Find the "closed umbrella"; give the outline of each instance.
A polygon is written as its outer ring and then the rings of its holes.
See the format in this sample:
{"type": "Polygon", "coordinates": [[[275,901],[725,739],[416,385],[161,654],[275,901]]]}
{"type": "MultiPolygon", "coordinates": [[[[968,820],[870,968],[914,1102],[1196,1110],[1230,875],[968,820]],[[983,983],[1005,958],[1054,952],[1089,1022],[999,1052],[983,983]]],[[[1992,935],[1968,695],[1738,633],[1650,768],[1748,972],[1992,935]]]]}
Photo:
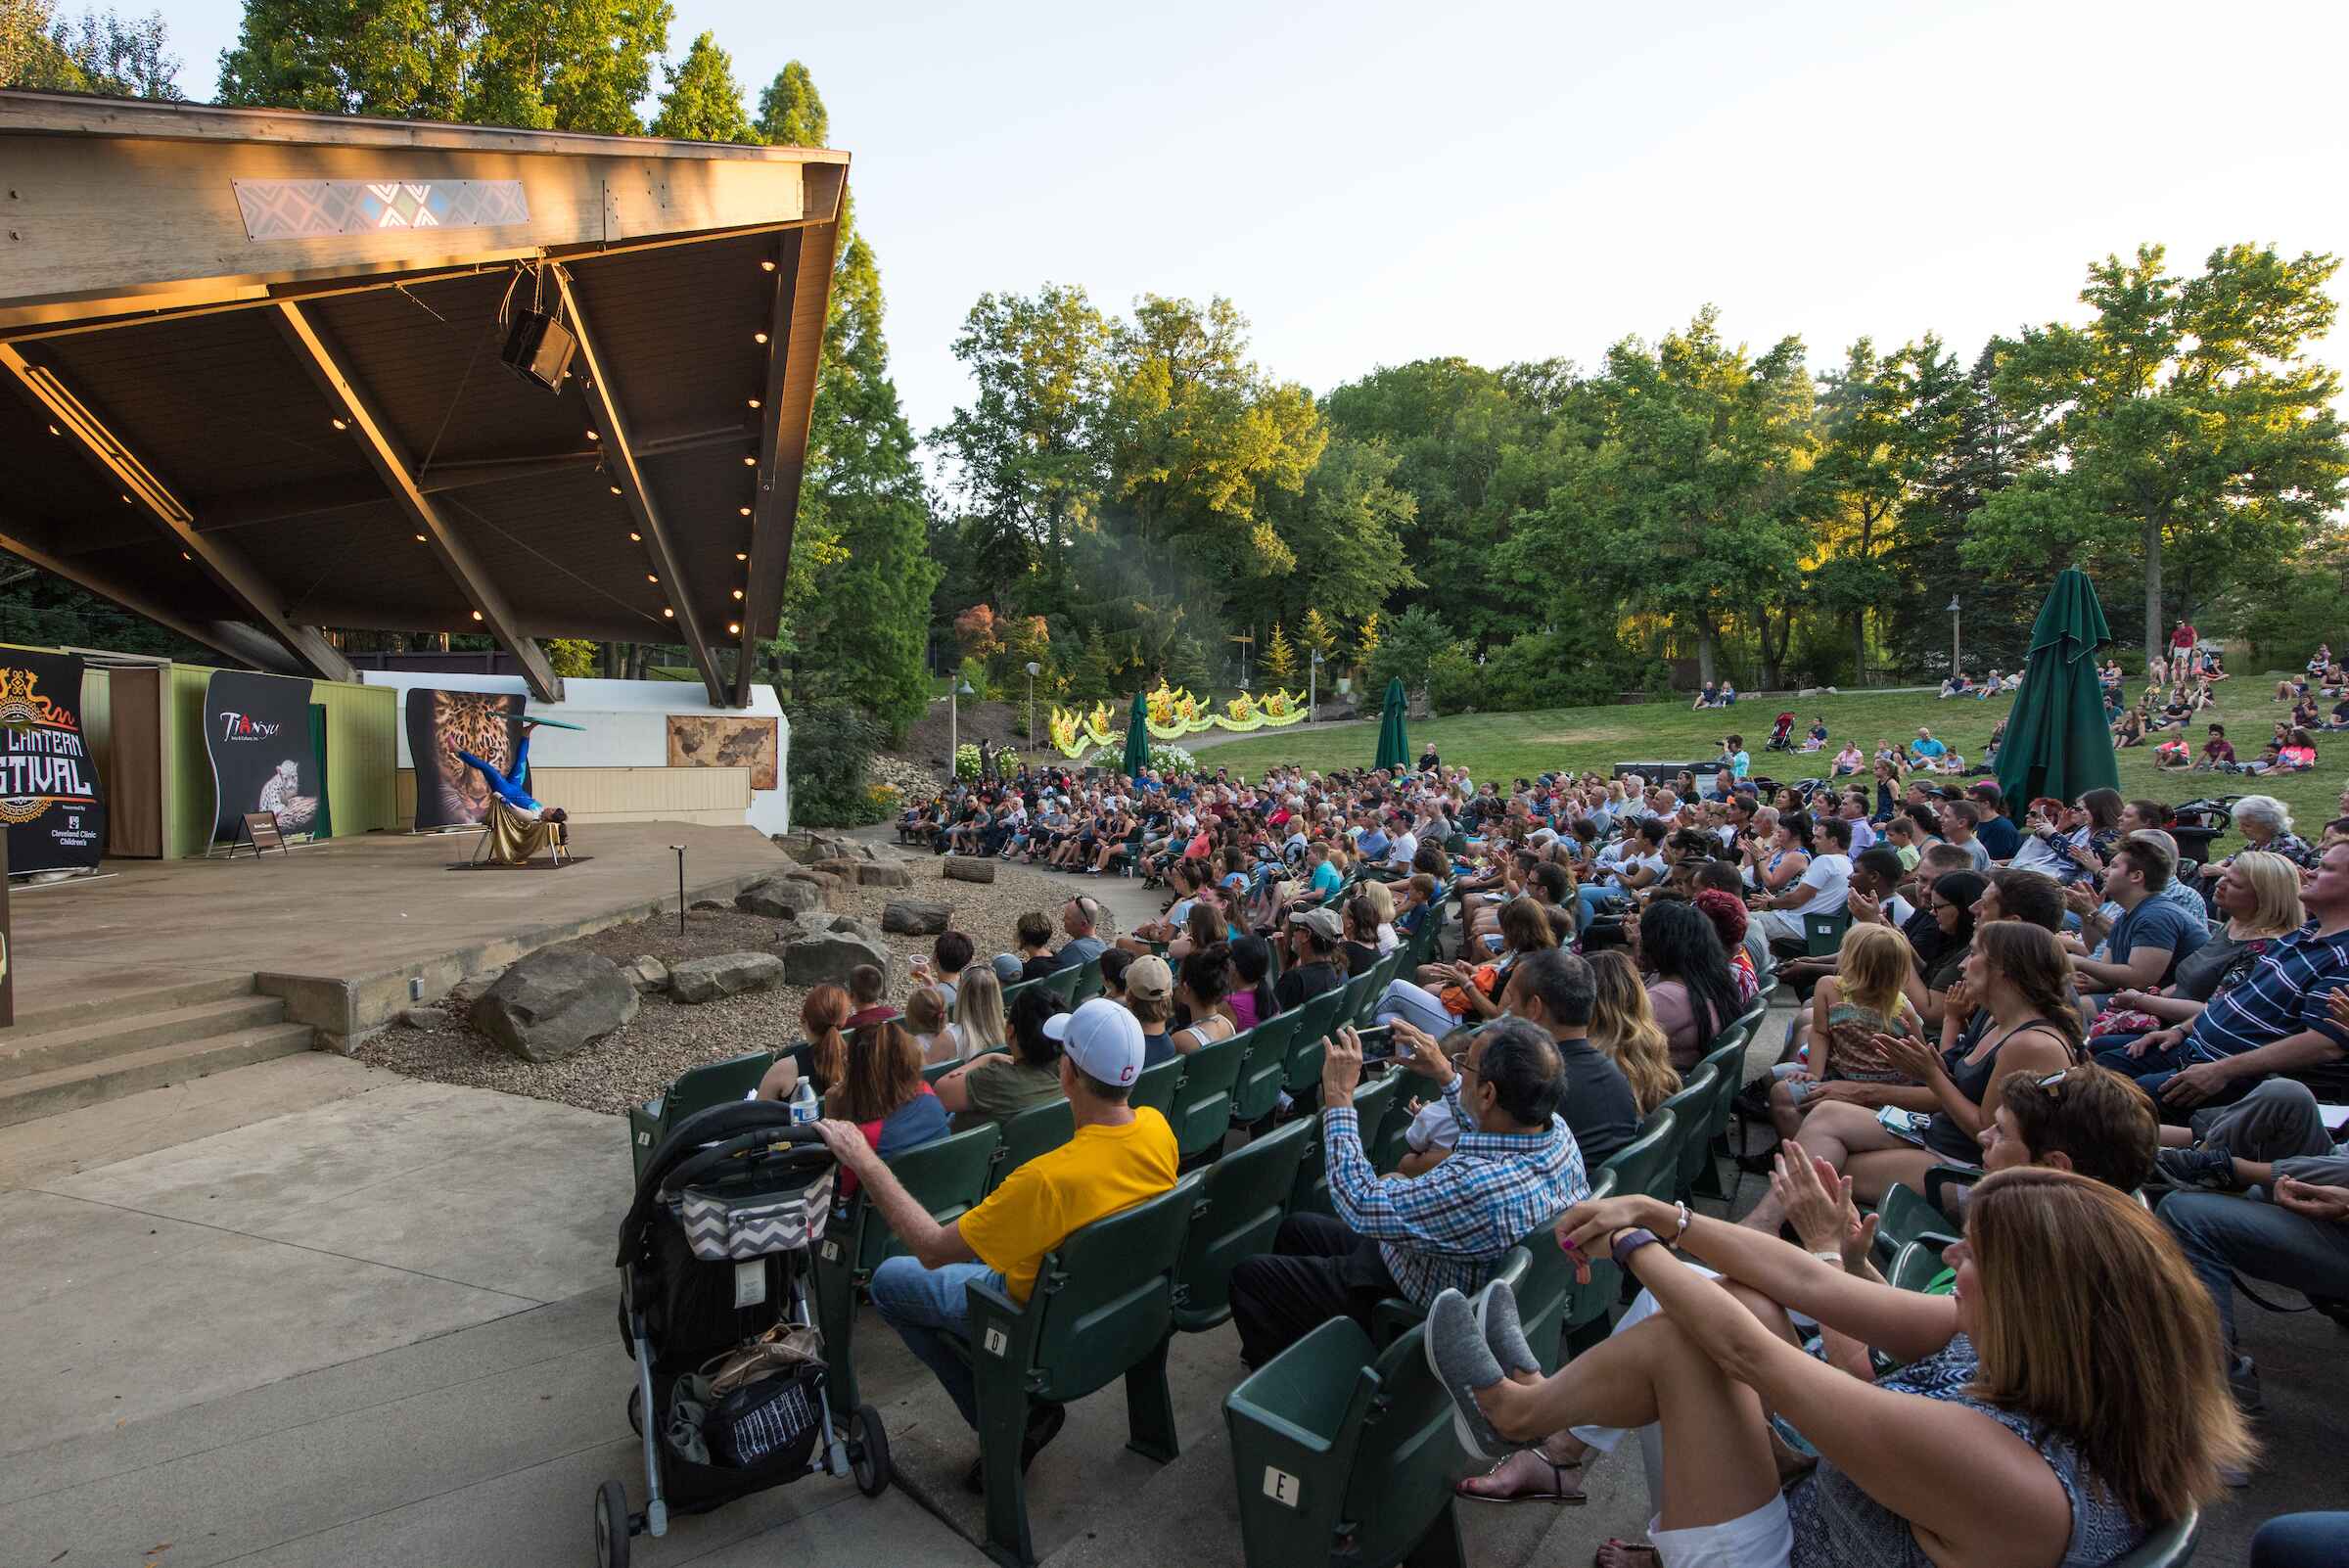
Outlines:
{"type": "Polygon", "coordinates": [[[1121,769],[1129,777],[1138,780],[1147,769],[1149,757],[1148,712],[1145,694],[1137,689],[1132,702],[1121,769]]]}
{"type": "Polygon", "coordinates": [[[1400,771],[1411,765],[1405,727],[1406,698],[1404,683],[1398,675],[1391,678],[1385,694],[1374,768],[1400,771]]]}
{"type": "Polygon", "coordinates": [[[2083,572],[2070,568],[2058,575],[2035,622],[2023,684],[2008,718],[1997,764],[2000,786],[2019,817],[2032,800],[2045,797],[2071,802],[2090,789],[2118,787],[2117,761],[2104,712],[2095,654],[2110,638],[2107,623],[2092,582],[2083,572]]]}

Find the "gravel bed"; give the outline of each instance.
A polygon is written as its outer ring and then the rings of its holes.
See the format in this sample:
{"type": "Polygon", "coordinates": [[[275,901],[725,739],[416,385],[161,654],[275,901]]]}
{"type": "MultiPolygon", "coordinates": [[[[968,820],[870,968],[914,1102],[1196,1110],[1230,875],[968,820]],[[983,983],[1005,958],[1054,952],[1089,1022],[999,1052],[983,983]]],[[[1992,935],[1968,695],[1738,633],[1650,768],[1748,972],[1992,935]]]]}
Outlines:
{"type": "MultiPolygon", "coordinates": [[[[638,1015],[625,1027],[557,1062],[536,1065],[516,1058],[460,1020],[427,1031],[399,1022],[359,1042],[354,1054],[365,1063],[417,1079],[484,1087],[616,1115],[662,1092],[678,1075],[697,1064],[797,1042],[806,988],[784,987],[698,1005],[678,1005],[661,993],[646,995],[638,1015]]],[[[898,897],[946,901],[955,906],[954,927],[972,936],[982,957],[1010,947],[1015,919],[1028,909],[1057,910],[1074,882],[1005,863],[992,886],[945,881],[939,856],[904,856],[883,847],[876,853],[910,865],[915,885],[906,890],[861,887],[833,894],[831,911],[879,920],[884,904],[898,897]]],[[[623,965],[646,953],[672,964],[692,957],[773,947],[780,922],[729,909],[689,909],[682,936],[673,914],[607,929],[570,944],[623,965]]],[[[929,951],[934,938],[891,935],[884,939],[898,959],[893,971],[898,997],[907,990],[906,960],[929,951]]]]}

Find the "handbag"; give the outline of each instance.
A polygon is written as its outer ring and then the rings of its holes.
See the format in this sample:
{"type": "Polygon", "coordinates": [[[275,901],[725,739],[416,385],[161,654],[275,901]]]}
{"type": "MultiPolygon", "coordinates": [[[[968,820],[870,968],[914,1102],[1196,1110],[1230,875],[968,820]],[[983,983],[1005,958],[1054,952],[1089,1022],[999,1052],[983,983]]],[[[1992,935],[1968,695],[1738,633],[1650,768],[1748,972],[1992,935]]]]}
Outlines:
{"type": "Polygon", "coordinates": [[[682,1228],[695,1256],[706,1262],[742,1261],[808,1247],[823,1232],[834,1187],[835,1167],[803,1187],[783,1192],[732,1193],[723,1189],[686,1188],[679,1207],[682,1228]]]}
{"type": "Polygon", "coordinates": [[[779,1322],[754,1341],[710,1359],[700,1370],[712,1395],[721,1397],[740,1387],[803,1365],[823,1366],[821,1334],[814,1328],[779,1322]]]}
{"type": "Polygon", "coordinates": [[[814,1449],[820,1426],[818,1399],[825,1373],[819,1364],[801,1363],[798,1367],[738,1386],[714,1400],[704,1415],[701,1431],[714,1463],[734,1468],[806,1462],[814,1449]]]}

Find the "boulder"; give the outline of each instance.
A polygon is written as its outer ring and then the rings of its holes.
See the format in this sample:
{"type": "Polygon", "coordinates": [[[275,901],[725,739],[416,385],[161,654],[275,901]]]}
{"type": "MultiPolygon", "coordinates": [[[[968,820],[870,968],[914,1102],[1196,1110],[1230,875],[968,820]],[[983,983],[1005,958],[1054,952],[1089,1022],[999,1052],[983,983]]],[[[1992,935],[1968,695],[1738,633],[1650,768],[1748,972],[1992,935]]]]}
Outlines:
{"type": "Polygon", "coordinates": [[[851,841],[835,836],[806,831],[772,835],[772,842],[794,860],[804,865],[812,865],[827,859],[852,857],[853,851],[851,841]]]}
{"type": "Polygon", "coordinates": [[[806,912],[821,908],[825,900],[824,890],[803,880],[779,876],[762,879],[739,891],[734,897],[734,907],[752,914],[780,919],[796,919],[806,912]]]}
{"type": "Polygon", "coordinates": [[[994,882],[998,861],[990,857],[957,855],[946,856],[944,869],[946,879],[979,884],[990,884],[994,882]]]}
{"type": "Polygon", "coordinates": [[[881,923],[883,932],[906,935],[939,935],[948,930],[955,906],[945,902],[908,899],[889,900],[883,911],[881,923]]]}
{"type": "Polygon", "coordinates": [[[891,961],[891,951],[878,941],[852,933],[828,933],[808,935],[782,947],[786,983],[797,988],[826,983],[847,985],[851,971],[859,965],[871,964],[888,973],[891,961]]]}
{"type": "Polygon", "coordinates": [[[814,888],[827,899],[833,894],[844,891],[849,884],[839,876],[806,867],[801,867],[782,874],[781,880],[787,880],[814,888]]]}
{"type": "Polygon", "coordinates": [[[859,867],[863,862],[852,856],[843,855],[838,857],[825,859],[814,863],[813,869],[838,877],[844,884],[853,885],[858,881],[859,867]]]}
{"type": "Polygon", "coordinates": [[[901,863],[869,861],[858,864],[857,885],[896,888],[908,888],[913,884],[909,868],[901,863]]]}
{"type": "Polygon", "coordinates": [[[517,1057],[536,1063],[560,1059],[622,1027],[635,1016],[641,1004],[634,985],[609,960],[581,948],[559,945],[529,954],[510,965],[471,1008],[472,1025],[517,1057]]]}
{"type": "Polygon", "coordinates": [[[640,994],[665,991],[669,985],[670,973],[668,965],[656,955],[640,955],[622,971],[640,994]]]}
{"type": "Polygon", "coordinates": [[[810,932],[852,936],[885,945],[885,929],[870,918],[842,914],[817,919],[811,923],[810,932]]]}
{"type": "Polygon", "coordinates": [[[439,1006],[420,1005],[405,1008],[400,1016],[400,1022],[410,1028],[429,1032],[447,1027],[452,1020],[452,1015],[447,1008],[439,1006]]]}
{"type": "Polygon", "coordinates": [[[734,906],[715,899],[703,899],[693,900],[690,906],[692,910],[713,911],[726,911],[734,906]]]}
{"type": "Polygon", "coordinates": [[[468,1011],[484,995],[504,973],[503,969],[479,972],[467,976],[445,993],[444,1002],[450,1008],[461,1011],[468,1011]]]}
{"type": "Polygon", "coordinates": [[[745,950],[688,960],[671,967],[668,973],[670,997],[679,1003],[698,1004],[748,992],[770,989],[784,982],[785,963],[771,953],[745,950]]]}

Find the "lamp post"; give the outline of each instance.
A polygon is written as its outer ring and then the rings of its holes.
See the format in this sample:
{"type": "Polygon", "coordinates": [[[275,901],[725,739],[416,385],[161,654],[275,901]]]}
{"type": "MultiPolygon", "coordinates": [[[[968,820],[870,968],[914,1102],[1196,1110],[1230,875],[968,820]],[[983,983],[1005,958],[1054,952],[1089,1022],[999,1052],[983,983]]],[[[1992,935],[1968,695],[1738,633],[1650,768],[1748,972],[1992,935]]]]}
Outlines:
{"type": "Polygon", "coordinates": [[[1310,651],[1309,668],[1309,705],[1305,722],[1313,722],[1315,707],[1317,702],[1317,670],[1324,661],[1322,654],[1317,648],[1310,651]]]}
{"type": "Polygon", "coordinates": [[[1035,744],[1034,702],[1034,683],[1041,669],[1039,663],[1032,661],[1024,667],[1029,680],[1028,695],[1028,729],[1027,740],[1032,749],[1035,744]]]}
{"type": "Polygon", "coordinates": [[[1958,597],[1954,593],[1946,609],[1952,619],[1953,653],[1952,658],[1952,679],[1956,678],[1958,671],[1960,653],[1960,605],[1958,597]]]}
{"type": "Polygon", "coordinates": [[[949,755],[948,761],[950,782],[959,779],[958,757],[958,700],[960,696],[975,694],[974,689],[966,680],[957,675],[949,688],[949,755]]]}

